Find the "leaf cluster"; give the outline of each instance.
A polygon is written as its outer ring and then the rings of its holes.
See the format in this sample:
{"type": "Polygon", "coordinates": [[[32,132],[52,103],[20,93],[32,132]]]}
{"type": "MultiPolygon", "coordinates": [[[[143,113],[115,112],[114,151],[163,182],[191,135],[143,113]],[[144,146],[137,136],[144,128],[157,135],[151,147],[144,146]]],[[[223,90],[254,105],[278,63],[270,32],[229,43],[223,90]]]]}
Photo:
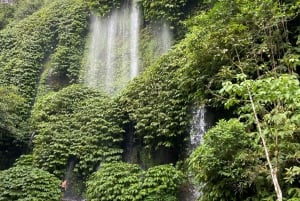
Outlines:
{"type": "Polygon", "coordinates": [[[86,3],[91,11],[96,12],[98,15],[103,16],[107,16],[112,10],[120,7],[121,5],[121,1],[119,0],[86,0],[86,3]]]}
{"type": "Polygon", "coordinates": [[[162,57],[159,61],[147,69],[145,73],[131,83],[119,98],[119,103],[123,109],[124,114],[128,115],[129,120],[134,123],[135,127],[136,139],[139,139],[145,146],[151,150],[154,150],[160,147],[165,147],[182,149],[181,145],[176,143],[183,140],[188,122],[188,102],[184,91],[181,91],[179,87],[180,82],[177,78],[176,73],[178,69],[184,60],[181,59],[183,52],[180,51],[180,47],[177,48],[170,51],[167,55],[162,57]]]}
{"type": "Polygon", "coordinates": [[[200,191],[203,193],[200,199],[201,201],[212,200],[210,201],[225,200],[247,200],[248,196],[252,198],[261,195],[256,190],[260,191],[269,190],[268,185],[264,186],[264,181],[260,181],[266,177],[266,169],[260,160],[262,157],[261,151],[257,144],[255,136],[247,133],[245,125],[235,118],[228,121],[223,120],[219,121],[217,125],[209,130],[204,137],[204,141],[202,145],[197,148],[192,154],[189,159],[189,167],[195,175],[195,178],[200,187],[200,191]]]}
{"type": "Polygon", "coordinates": [[[161,165],[150,168],[146,171],[142,171],[136,164],[131,164],[120,162],[116,163],[109,163],[101,165],[100,169],[90,177],[87,183],[87,198],[92,201],[138,201],[144,200],[151,201],[157,200],[158,201],[177,201],[177,191],[183,177],[182,173],[170,165],[161,165]]]}
{"type": "Polygon", "coordinates": [[[55,1],[29,16],[24,19],[5,29],[0,32],[0,72],[1,84],[11,84],[18,87],[22,95],[26,100],[23,110],[24,115],[28,115],[33,101],[36,94],[37,82],[45,60],[53,52],[59,52],[54,54],[55,58],[53,62],[57,66],[62,66],[67,72],[71,82],[77,79],[75,75],[79,68],[80,64],[79,56],[81,53],[80,45],[82,45],[83,32],[86,26],[86,15],[83,2],[75,0],[73,1],[65,0],[63,1],[55,1]],[[71,49],[65,50],[62,48],[67,46],[71,49]],[[57,50],[54,50],[58,44],[57,50]]]}
{"type": "Polygon", "coordinates": [[[118,110],[117,104],[112,103],[105,95],[91,89],[77,85],[72,85],[56,93],[51,93],[40,99],[36,104],[32,113],[32,121],[36,134],[34,141],[34,145],[33,154],[35,163],[52,173],[61,177],[63,174],[66,166],[71,160],[75,164],[74,171],[85,177],[97,169],[100,163],[120,160],[122,152],[121,145],[123,134],[123,130],[119,125],[119,121],[115,114],[118,110]]]}
{"type": "Polygon", "coordinates": [[[14,16],[13,13],[14,15],[14,10],[15,10],[14,6],[13,6],[9,4],[0,4],[0,30],[2,29],[12,21],[14,16]]]}
{"type": "Polygon", "coordinates": [[[155,23],[156,22],[166,22],[172,25],[173,26],[178,25],[178,23],[182,18],[184,14],[184,9],[186,4],[186,0],[156,0],[152,1],[148,0],[142,0],[142,4],[144,13],[144,17],[147,22],[155,23]]]}
{"type": "Polygon", "coordinates": [[[292,16],[288,13],[289,6],[272,1],[259,1],[251,2],[242,0],[240,1],[219,1],[209,10],[200,12],[185,22],[189,32],[181,43],[184,43],[186,47],[186,56],[189,63],[182,67],[182,73],[185,78],[182,83],[185,90],[189,90],[189,96],[195,100],[203,98],[203,94],[209,104],[219,104],[219,97],[214,95],[216,89],[221,89],[223,80],[229,80],[234,81],[236,74],[240,73],[242,68],[244,73],[254,79],[262,76],[294,71],[298,56],[294,54],[290,54],[288,50],[291,50],[287,28],[288,20],[298,15],[296,13],[292,16]],[[282,62],[288,60],[292,62],[282,62]]]}
{"type": "Polygon", "coordinates": [[[52,201],[56,201],[60,199],[60,191],[59,187],[60,183],[60,180],[51,174],[43,170],[30,166],[16,166],[6,170],[0,171],[0,201],[28,201],[32,200],[39,201],[43,201],[47,200],[52,201]]]}

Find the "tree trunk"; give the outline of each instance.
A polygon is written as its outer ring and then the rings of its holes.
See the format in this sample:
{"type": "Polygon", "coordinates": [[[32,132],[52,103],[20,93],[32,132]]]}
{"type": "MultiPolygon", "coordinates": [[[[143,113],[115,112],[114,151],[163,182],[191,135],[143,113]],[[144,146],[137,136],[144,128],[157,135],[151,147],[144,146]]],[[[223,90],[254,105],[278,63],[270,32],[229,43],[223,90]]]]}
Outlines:
{"type": "Polygon", "coordinates": [[[277,201],[282,201],[282,193],[281,188],[278,181],[277,174],[277,167],[273,168],[270,158],[269,153],[264,136],[263,137],[262,131],[258,117],[256,111],[252,96],[250,92],[250,90],[248,86],[247,85],[247,89],[249,97],[254,115],[258,130],[260,138],[262,141],[263,146],[267,160],[268,165],[270,169],[272,179],[275,190],[277,197],[277,201]]]}

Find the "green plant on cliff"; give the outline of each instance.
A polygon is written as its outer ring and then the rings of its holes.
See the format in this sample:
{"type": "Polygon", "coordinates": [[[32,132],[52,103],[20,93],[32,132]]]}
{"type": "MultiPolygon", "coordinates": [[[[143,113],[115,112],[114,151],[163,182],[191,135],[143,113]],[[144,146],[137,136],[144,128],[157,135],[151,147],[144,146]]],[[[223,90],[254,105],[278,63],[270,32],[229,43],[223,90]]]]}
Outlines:
{"type": "Polygon", "coordinates": [[[122,107],[124,112],[128,115],[130,121],[134,122],[136,133],[136,139],[140,140],[145,147],[153,151],[163,147],[179,150],[183,148],[183,144],[177,143],[183,140],[188,122],[188,101],[185,92],[180,90],[180,82],[176,76],[176,72],[185,61],[184,52],[180,50],[185,48],[181,46],[177,46],[147,69],[145,73],[138,78],[128,86],[119,99],[119,103],[122,107]]]}
{"type": "Polygon", "coordinates": [[[146,201],[177,201],[178,199],[178,192],[179,186],[183,181],[183,174],[171,165],[158,165],[160,166],[155,166],[148,169],[145,173],[142,188],[140,194],[144,195],[143,199],[141,200],[146,201]]]}
{"type": "Polygon", "coordinates": [[[299,184],[295,179],[298,175],[290,175],[290,183],[288,184],[283,182],[287,169],[296,168],[300,166],[299,159],[299,135],[300,123],[299,125],[300,109],[300,93],[299,82],[296,76],[283,74],[276,78],[272,77],[258,80],[248,80],[243,76],[242,83],[234,84],[230,82],[225,82],[222,92],[229,95],[226,101],[226,106],[230,107],[234,105],[239,105],[238,111],[241,118],[250,126],[255,124],[254,132],[263,149],[264,156],[265,170],[272,179],[270,183],[272,182],[274,186],[278,200],[282,200],[285,197],[290,197],[288,191],[299,184]]]}
{"type": "MultiPolygon", "coordinates": [[[[236,119],[232,119],[228,121],[222,120],[214,127],[208,131],[204,137],[204,141],[202,145],[197,148],[191,155],[189,160],[190,168],[193,172],[200,187],[200,191],[203,193],[200,199],[201,201],[242,200],[247,200],[247,198],[255,189],[251,189],[252,185],[255,188],[255,183],[259,181],[257,174],[259,162],[260,161],[256,159],[262,156],[257,151],[258,148],[256,144],[255,137],[247,134],[245,125],[236,119]]],[[[265,172],[260,172],[260,177],[265,176],[265,172]]],[[[260,191],[267,187],[267,186],[260,186],[260,191]]]]}
{"type": "Polygon", "coordinates": [[[17,87],[11,86],[0,86],[0,148],[0,169],[4,169],[9,167],[14,161],[22,152],[25,146],[26,138],[24,130],[24,122],[21,117],[20,109],[24,102],[24,98],[22,98],[18,92],[17,87]]]}
{"type": "Polygon", "coordinates": [[[53,201],[58,201],[61,195],[59,187],[60,183],[59,179],[45,171],[31,166],[16,166],[6,170],[0,171],[0,201],[33,201],[31,200],[39,201],[46,201],[44,200],[53,201]]]}
{"type": "MultiPolygon", "coordinates": [[[[198,94],[200,90],[206,91],[206,96],[217,105],[225,98],[226,105],[234,106],[232,109],[247,128],[247,132],[239,134],[255,138],[250,146],[243,163],[254,161],[253,167],[255,175],[247,175],[248,169],[239,164],[231,172],[218,171],[206,166],[201,160],[205,161],[206,155],[205,148],[194,155],[193,162],[197,164],[197,156],[200,164],[196,169],[200,175],[200,184],[204,181],[203,188],[205,192],[201,200],[273,200],[294,199],[298,196],[297,192],[298,178],[299,155],[297,150],[299,149],[299,107],[298,103],[299,83],[294,75],[281,75],[285,73],[294,73],[299,65],[299,54],[293,51],[297,42],[289,43],[291,38],[288,34],[288,27],[296,25],[288,22],[297,16],[300,12],[290,12],[293,6],[270,0],[271,1],[219,1],[212,9],[197,16],[190,21],[191,33],[187,37],[189,46],[188,57],[195,62],[185,66],[182,72],[190,77],[183,82],[183,87],[187,88],[194,87],[196,94],[191,93],[191,98],[199,98],[198,94]],[[225,183],[233,185],[232,193],[220,190],[225,183]],[[213,89],[217,90],[223,87],[222,92],[226,92],[226,98],[213,89]],[[210,181],[210,174],[216,174],[217,179],[210,181]],[[213,171],[201,172],[201,168],[213,171]],[[269,188],[273,182],[275,188],[269,188]],[[269,179],[263,179],[267,174],[269,179]],[[236,171],[242,175],[235,175],[236,171]],[[286,182],[290,179],[290,183],[286,182]]],[[[223,150],[227,147],[236,144],[235,140],[227,142],[226,125],[219,131],[215,128],[208,132],[207,143],[209,149],[216,150],[219,144],[229,144],[217,149],[223,150]],[[225,133],[220,136],[222,143],[211,143],[210,138],[213,132],[225,133]]],[[[238,158],[229,158],[227,163],[235,165],[239,163],[238,158]]],[[[219,165],[221,153],[214,153],[216,159],[215,164],[219,165]]],[[[231,165],[225,164],[225,169],[231,165]]]]}
{"type": "Polygon", "coordinates": [[[184,8],[186,4],[186,0],[151,0],[153,1],[147,0],[142,0],[142,5],[143,7],[145,20],[149,22],[160,22],[164,21],[169,23],[173,25],[177,24],[179,20],[183,17],[183,14],[184,8]]]}
{"type": "Polygon", "coordinates": [[[15,9],[16,7],[14,14],[14,19],[17,20],[21,20],[32,14],[37,11],[43,6],[46,1],[47,0],[15,0],[15,9]]]}
{"type": "Polygon", "coordinates": [[[35,163],[40,167],[60,177],[63,176],[66,166],[70,165],[69,163],[75,163],[74,171],[85,177],[97,169],[102,162],[107,162],[120,160],[122,151],[121,146],[122,136],[123,130],[119,127],[118,117],[114,116],[119,108],[104,95],[91,89],[77,85],[73,85],[55,93],[51,93],[40,99],[36,104],[32,113],[32,121],[36,134],[34,144],[33,154],[35,163]]]}
{"type": "Polygon", "coordinates": [[[95,12],[101,16],[107,16],[112,10],[120,7],[121,5],[121,1],[119,0],[86,0],[86,2],[90,10],[95,12]]]}
{"type": "Polygon", "coordinates": [[[0,30],[2,29],[13,20],[13,14],[15,9],[14,6],[13,6],[9,4],[0,4],[0,30]]]}
{"type": "Polygon", "coordinates": [[[43,68],[43,62],[48,58],[51,53],[55,52],[53,56],[54,58],[52,63],[55,68],[53,69],[58,69],[62,68],[71,82],[75,82],[77,77],[75,75],[80,67],[80,57],[81,53],[80,45],[82,45],[83,37],[87,22],[86,18],[87,14],[83,1],[77,0],[65,0],[61,1],[54,1],[33,14],[5,29],[1,30],[0,35],[0,84],[7,85],[11,84],[17,86],[22,95],[26,100],[22,110],[24,117],[28,117],[30,109],[36,95],[36,90],[40,73],[43,68]],[[65,50],[66,45],[69,49],[65,50]]]}
{"type": "Polygon", "coordinates": [[[150,168],[146,171],[142,171],[138,165],[120,162],[114,163],[103,164],[99,170],[90,177],[87,183],[87,198],[92,201],[113,201],[117,200],[130,201],[140,201],[144,200],[151,201],[177,201],[178,188],[182,180],[183,176],[181,172],[177,170],[171,165],[161,165],[150,168]]]}
{"type": "Polygon", "coordinates": [[[92,175],[89,179],[87,183],[87,196],[88,200],[95,201],[111,201],[115,200],[134,201],[138,200],[138,195],[140,191],[141,183],[140,179],[142,175],[141,174],[142,172],[138,165],[120,162],[118,163],[110,163],[101,165],[100,169],[92,175]]]}

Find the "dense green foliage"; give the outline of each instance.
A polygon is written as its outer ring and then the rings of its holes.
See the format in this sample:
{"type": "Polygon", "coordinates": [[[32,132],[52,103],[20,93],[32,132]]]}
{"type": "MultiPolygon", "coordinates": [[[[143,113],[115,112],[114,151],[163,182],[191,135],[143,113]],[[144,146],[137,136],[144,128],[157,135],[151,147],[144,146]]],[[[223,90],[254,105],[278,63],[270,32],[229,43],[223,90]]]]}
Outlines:
{"type": "Polygon", "coordinates": [[[299,196],[298,182],[299,174],[297,170],[299,157],[299,107],[298,103],[299,83],[295,77],[281,74],[287,72],[291,73],[296,71],[299,64],[299,54],[294,51],[292,46],[298,44],[288,42],[295,40],[288,35],[287,29],[289,25],[287,19],[296,17],[298,11],[293,6],[281,4],[273,1],[257,1],[253,2],[243,1],[220,1],[210,10],[201,14],[187,23],[191,28],[191,34],[187,36],[189,47],[190,56],[195,63],[184,68],[184,73],[189,75],[197,81],[187,80],[184,86],[198,86],[191,98],[197,98],[202,88],[213,103],[219,105],[222,101],[231,108],[243,123],[246,130],[241,129],[238,133],[232,132],[241,123],[222,122],[207,133],[204,142],[191,157],[191,166],[201,187],[203,194],[199,200],[272,200],[276,198],[266,157],[265,152],[261,143],[263,138],[267,143],[267,151],[271,158],[271,162],[279,181],[285,199],[296,200],[299,196]],[[212,90],[223,88],[220,94],[212,90]],[[262,130],[262,135],[257,129],[259,125],[262,130]],[[251,98],[254,104],[255,114],[251,103],[251,98]],[[256,114],[259,121],[254,120],[256,114]],[[213,150],[223,150],[217,153],[213,150]]]}
{"type": "Polygon", "coordinates": [[[87,31],[87,27],[88,11],[85,5],[82,1],[70,1],[64,5],[60,5],[60,15],[64,17],[59,17],[58,25],[57,30],[55,30],[57,46],[53,53],[50,57],[50,69],[46,78],[44,83],[50,85],[50,88],[56,90],[60,89],[66,85],[78,82],[79,73],[81,65],[82,53],[83,55],[85,41],[84,39],[87,31]]]}
{"type": "Polygon", "coordinates": [[[72,81],[76,78],[73,71],[79,71],[80,63],[78,56],[82,54],[79,47],[83,44],[81,39],[86,25],[86,19],[82,1],[69,1],[68,0],[55,2],[22,20],[17,23],[13,27],[5,29],[0,32],[0,66],[0,84],[12,84],[18,86],[23,96],[27,99],[23,113],[28,114],[30,107],[35,96],[38,78],[43,66],[43,63],[52,52],[55,52],[54,56],[53,65],[62,65],[62,69],[68,73],[66,76],[72,81]],[[70,49],[63,51],[67,45],[70,49]],[[62,55],[69,58],[61,59],[62,55]]]}
{"type": "Polygon", "coordinates": [[[23,129],[24,125],[22,120],[20,116],[20,108],[25,100],[18,94],[17,88],[13,86],[9,86],[5,87],[0,86],[0,165],[0,169],[8,168],[21,153],[24,146],[24,136],[23,129]]]}
{"type": "Polygon", "coordinates": [[[58,201],[60,198],[60,190],[58,187],[60,184],[60,180],[55,177],[47,172],[30,166],[16,166],[6,170],[0,171],[0,200],[3,201],[46,201],[44,200],[53,201],[58,201]]]}
{"type": "Polygon", "coordinates": [[[123,130],[119,127],[116,115],[119,108],[105,96],[98,92],[87,88],[76,85],[72,85],[56,93],[50,93],[38,101],[35,106],[32,113],[32,120],[36,134],[34,142],[35,145],[33,150],[34,160],[40,167],[58,176],[62,177],[66,166],[71,162],[75,162],[75,170],[84,176],[86,176],[97,168],[101,162],[106,162],[120,160],[122,151],[119,144],[122,140],[122,134],[123,130]]]}
{"type": "MultiPolygon", "coordinates": [[[[269,153],[273,164],[281,181],[285,178],[288,183],[282,183],[282,189],[286,191],[284,196],[289,197],[289,190],[296,188],[300,185],[298,180],[299,172],[290,175],[289,170],[299,167],[299,155],[300,125],[299,121],[300,113],[299,107],[300,93],[299,80],[294,76],[284,74],[277,78],[267,78],[254,81],[252,80],[246,80],[238,84],[233,84],[229,82],[224,83],[224,91],[230,95],[230,98],[225,102],[228,107],[239,103],[240,101],[249,99],[249,94],[252,94],[252,98],[254,105],[256,114],[260,117],[259,124],[256,122],[253,114],[253,110],[250,103],[246,104],[244,103],[239,109],[240,118],[243,118],[248,125],[256,124],[256,126],[260,126],[263,132],[263,136],[268,142],[269,153]]],[[[259,136],[257,132],[255,136],[259,136]]]]}
{"type": "Polygon", "coordinates": [[[142,187],[141,194],[144,195],[143,199],[141,200],[146,201],[177,201],[178,199],[178,189],[179,185],[183,182],[183,177],[182,173],[174,168],[173,166],[169,165],[162,165],[158,166],[155,166],[148,169],[145,174],[142,187]]]}
{"type": "Polygon", "coordinates": [[[154,23],[157,22],[167,22],[171,24],[172,25],[178,25],[179,20],[183,17],[184,8],[186,4],[186,0],[157,0],[151,1],[147,0],[143,0],[142,3],[143,8],[144,12],[144,17],[146,21],[154,23]]]}
{"type": "Polygon", "coordinates": [[[43,6],[45,2],[50,0],[15,0],[15,4],[14,19],[17,20],[21,20],[29,16],[38,10],[43,6]]]}
{"type": "Polygon", "coordinates": [[[77,84],[81,68],[90,13],[95,12],[102,16],[107,16],[124,2],[117,0],[60,0],[52,1],[36,0],[32,1],[20,0],[14,5],[0,4],[0,139],[1,169],[10,167],[14,159],[26,151],[20,145],[30,142],[33,151],[19,159],[16,167],[0,172],[0,194],[1,200],[58,200],[58,181],[45,170],[62,179],[70,171],[84,183],[87,179],[87,199],[92,200],[155,200],[177,201],[177,188],[183,179],[181,173],[172,166],[168,165],[150,167],[167,161],[155,161],[154,156],[160,154],[163,159],[170,153],[176,154],[172,161],[185,160],[189,127],[191,106],[195,104],[206,104],[217,109],[229,108],[224,116],[236,118],[221,121],[207,132],[203,144],[190,156],[188,164],[202,193],[200,201],[243,200],[272,200],[276,199],[265,149],[269,155],[285,200],[294,201],[299,199],[300,158],[299,147],[300,92],[299,85],[300,45],[299,0],[252,0],[181,0],[161,1],[140,0],[139,4],[145,16],[141,38],[143,73],[133,80],[118,97],[110,98],[98,91],[77,84]],[[166,54],[159,58],[155,54],[155,38],[150,37],[157,24],[166,23],[174,27],[176,31],[188,31],[166,54]],[[150,157],[146,170],[142,170],[137,165],[120,162],[126,145],[136,153],[138,162],[150,157]],[[182,30],[181,23],[187,15],[189,19],[184,21],[187,30],[182,30]],[[28,165],[35,166],[30,173],[28,165]],[[26,189],[19,193],[16,188],[26,189]],[[38,191],[43,198],[36,197],[38,191]],[[21,196],[11,198],[1,196],[21,196]],[[267,146],[261,144],[264,139],[267,146]]]}
{"type": "Polygon", "coordinates": [[[198,182],[203,183],[201,186],[201,192],[203,192],[203,196],[201,200],[221,201],[222,200],[246,200],[249,195],[258,194],[251,187],[255,185],[255,180],[262,179],[266,176],[266,172],[260,172],[261,175],[257,175],[257,171],[261,171],[254,165],[258,165],[254,157],[248,158],[251,152],[258,160],[261,156],[257,149],[255,138],[253,135],[247,135],[245,126],[236,119],[233,119],[228,121],[221,121],[214,127],[207,132],[205,136],[204,143],[195,150],[191,156],[190,163],[190,167],[193,171],[198,182]]]}
{"type": "Polygon", "coordinates": [[[14,8],[12,5],[8,4],[0,4],[0,30],[4,28],[13,18],[14,8]]]}
{"type": "Polygon", "coordinates": [[[93,11],[100,15],[101,16],[105,16],[109,14],[112,10],[120,7],[121,5],[121,1],[119,0],[86,0],[86,2],[91,11],[93,11]]]}
{"type": "Polygon", "coordinates": [[[0,97],[1,95],[0,104],[0,129],[1,135],[6,135],[3,133],[9,133],[16,138],[20,138],[21,136],[17,137],[18,133],[18,128],[20,125],[21,121],[20,114],[18,110],[21,106],[24,100],[18,93],[17,88],[13,86],[4,87],[0,86],[0,97]]]}
{"type": "Polygon", "coordinates": [[[108,201],[119,200],[130,201],[137,200],[141,185],[140,179],[142,175],[141,174],[141,170],[138,165],[119,162],[121,163],[109,163],[101,165],[99,170],[92,175],[89,179],[87,183],[87,196],[88,200],[95,201],[108,201]]]}
{"type": "Polygon", "coordinates": [[[179,83],[175,76],[176,71],[184,61],[179,59],[182,57],[181,46],[178,47],[170,51],[167,56],[163,57],[157,62],[139,78],[135,80],[135,82],[129,85],[120,99],[120,103],[131,121],[135,122],[136,137],[142,141],[144,145],[150,149],[154,150],[160,147],[168,147],[181,149],[182,144],[176,143],[183,140],[188,122],[188,103],[185,97],[185,93],[179,90],[179,83]]]}
{"type": "Polygon", "coordinates": [[[151,201],[176,201],[177,197],[176,193],[180,183],[181,183],[183,177],[181,172],[177,170],[171,165],[162,165],[151,168],[146,171],[142,171],[138,166],[139,165],[125,163],[121,162],[122,163],[110,163],[101,165],[100,169],[92,175],[87,184],[87,196],[88,200],[95,201],[140,201],[144,200],[151,201]]]}

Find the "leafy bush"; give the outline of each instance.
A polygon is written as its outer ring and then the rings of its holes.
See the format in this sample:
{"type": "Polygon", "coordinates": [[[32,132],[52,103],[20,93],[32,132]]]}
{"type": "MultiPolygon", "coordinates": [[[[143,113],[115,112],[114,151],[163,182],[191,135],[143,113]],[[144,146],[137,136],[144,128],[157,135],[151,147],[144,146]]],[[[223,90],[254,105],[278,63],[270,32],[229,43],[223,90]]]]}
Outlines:
{"type": "Polygon", "coordinates": [[[28,115],[36,94],[36,90],[41,70],[42,71],[43,63],[49,56],[52,52],[60,52],[54,54],[53,66],[57,69],[59,65],[66,73],[70,81],[75,82],[77,73],[80,66],[80,62],[79,55],[81,55],[83,50],[82,43],[87,21],[87,13],[85,9],[83,1],[77,0],[65,0],[61,1],[55,1],[44,7],[38,11],[15,24],[11,27],[5,29],[0,32],[0,84],[10,85],[11,84],[17,86],[22,94],[27,99],[22,110],[24,116],[28,115]],[[67,45],[70,49],[63,51],[61,46],[66,47],[67,45]]]}
{"type": "Polygon", "coordinates": [[[32,14],[41,8],[45,1],[46,0],[17,0],[16,3],[16,9],[14,13],[14,19],[17,20],[21,20],[32,14]]]}
{"type": "Polygon", "coordinates": [[[40,99],[35,106],[32,115],[32,121],[35,128],[36,134],[33,153],[36,163],[50,172],[61,177],[68,162],[72,161],[75,162],[75,170],[85,177],[92,172],[103,162],[120,160],[122,151],[121,146],[123,130],[119,126],[118,120],[114,113],[118,110],[117,106],[113,103],[105,96],[99,92],[77,85],[73,85],[55,93],[51,93],[40,99]]]}
{"type": "Polygon", "coordinates": [[[0,148],[0,169],[4,169],[8,167],[12,164],[16,157],[18,157],[24,146],[23,142],[25,137],[23,131],[22,126],[23,128],[23,122],[20,116],[20,109],[24,103],[24,99],[20,95],[17,88],[13,86],[7,86],[5,87],[0,85],[0,148]]]}
{"type": "Polygon", "coordinates": [[[238,80],[242,78],[246,80],[236,84],[229,82],[224,82],[224,86],[221,91],[226,97],[225,106],[238,106],[237,112],[242,123],[238,120],[234,119],[227,121],[221,121],[206,133],[203,144],[195,150],[190,159],[190,167],[195,172],[195,177],[199,183],[203,194],[200,199],[201,201],[212,200],[271,200],[275,199],[275,193],[272,187],[269,159],[280,183],[280,187],[284,198],[292,200],[298,196],[299,161],[299,130],[300,126],[299,121],[299,102],[300,91],[298,79],[292,75],[281,75],[277,78],[272,77],[256,80],[247,80],[243,75],[237,75],[238,80]],[[251,101],[249,101],[249,94],[251,94],[251,101]]]}
{"type": "Polygon", "coordinates": [[[87,199],[93,201],[115,201],[119,200],[128,201],[140,201],[144,200],[151,201],[157,200],[158,201],[177,201],[177,191],[183,177],[181,172],[177,170],[171,165],[163,165],[150,168],[146,171],[142,171],[137,165],[125,163],[121,162],[122,163],[113,163],[103,164],[97,172],[90,177],[87,183],[87,199]]]}
{"type": "Polygon", "coordinates": [[[300,114],[299,106],[300,94],[299,81],[295,75],[282,74],[275,78],[273,77],[255,80],[248,80],[245,75],[237,75],[238,80],[243,79],[240,83],[234,84],[230,82],[225,82],[221,91],[224,95],[229,96],[225,102],[225,106],[229,107],[239,105],[237,111],[245,123],[251,128],[254,123],[258,129],[253,131],[256,137],[260,140],[261,145],[266,153],[264,163],[271,161],[271,166],[269,163],[267,171],[271,171],[271,167],[276,170],[276,175],[280,182],[282,194],[288,198],[291,198],[287,194],[299,184],[297,181],[298,174],[296,170],[300,165],[299,160],[299,151],[300,145],[298,142],[300,137],[299,132],[300,124],[299,120],[300,114]],[[247,102],[248,99],[252,101],[247,102]]]}
{"type": "Polygon", "coordinates": [[[58,201],[60,198],[60,191],[59,186],[61,181],[55,177],[47,172],[37,168],[30,166],[16,166],[6,170],[0,172],[0,201],[33,201],[31,200],[39,201],[58,201]]]}
{"type": "Polygon", "coordinates": [[[67,1],[65,5],[60,5],[61,13],[62,17],[59,18],[56,42],[57,40],[57,46],[54,52],[51,56],[50,63],[51,73],[49,73],[47,78],[50,82],[49,84],[54,90],[58,90],[66,85],[78,82],[79,73],[81,66],[82,55],[84,51],[85,40],[85,36],[87,32],[88,24],[88,12],[87,8],[84,3],[80,0],[74,1],[67,1]],[[52,79],[53,80],[59,83],[51,83],[52,79]]]}
{"type": "Polygon", "coordinates": [[[151,22],[159,22],[164,21],[170,23],[174,26],[180,20],[183,15],[184,7],[186,4],[186,0],[143,0],[142,2],[144,13],[144,17],[146,21],[151,22]]]}
{"type": "Polygon", "coordinates": [[[182,173],[174,168],[173,166],[169,165],[161,165],[159,166],[155,166],[148,169],[145,174],[144,177],[141,194],[145,195],[144,196],[143,201],[177,201],[178,199],[178,188],[181,183],[182,183],[183,177],[182,173]]]}
{"type": "Polygon", "coordinates": [[[119,0],[86,0],[87,4],[90,9],[91,10],[95,12],[101,16],[105,16],[109,14],[113,9],[120,7],[121,3],[121,1],[119,0]]]}
{"type": "Polygon", "coordinates": [[[139,193],[141,185],[141,181],[140,180],[142,172],[138,165],[119,162],[121,163],[110,163],[101,165],[99,170],[90,177],[87,183],[87,196],[88,200],[95,201],[115,201],[120,200],[129,201],[133,201],[137,200],[137,197],[139,193]]]}
{"type": "MultiPolygon", "coordinates": [[[[200,187],[200,191],[203,193],[200,199],[201,201],[238,200],[246,200],[249,189],[252,185],[257,176],[256,175],[255,165],[257,158],[261,157],[261,155],[255,155],[255,147],[257,146],[254,137],[246,133],[245,125],[244,125],[235,119],[227,121],[221,120],[217,125],[209,130],[204,137],[204,143],[195,150],[190,157],[190,169],[194,172],[196,181],[198,181],[200,187]]],[[[264,172],[260,172],[262,177],[264,172]]]]}
{"type": "Polygon", "coordinates": [[[184,62],[184,54],[181,50],[182,46],[178,46],[170,51],[167,55],[164,56],[157,62],[148,68],[146,72],[132,82],[126,89],[119,99],[119,103],[123,109],[124,113],[128,115],[130,120],[135,123],[136,138],[144,144],[149,150],[154,150],[163,147],[181,149],[183,144],[176,143],[182,141],[186,133],[186,127],[188,124],[188,101],[185,92],[180,90],[180,80],[177,79],[177,71],[184,62]]]}
{"type": "Polygon", "coordinates": [[[1,133],[6,131],[7,132],[11,133],[15,138],[21,138],[21,136],[17,136],[17,132],[19,125],[20,127],[21,120],[20,116],[19,109],[22,105],[24,101],[24,99],[18,94],[18,90],[16,87],[12,86],[8,86],[6,87],[0,86],[0,97],[1,95],[0,104],[0,131],[1,133]]]}
{"type": "Polygon", "coordinates": [[[13,14],[15,9],[14,6],[13,6],[9,4],[0,4],[0,30],[4,28],[13,18],[13,14]]]}

